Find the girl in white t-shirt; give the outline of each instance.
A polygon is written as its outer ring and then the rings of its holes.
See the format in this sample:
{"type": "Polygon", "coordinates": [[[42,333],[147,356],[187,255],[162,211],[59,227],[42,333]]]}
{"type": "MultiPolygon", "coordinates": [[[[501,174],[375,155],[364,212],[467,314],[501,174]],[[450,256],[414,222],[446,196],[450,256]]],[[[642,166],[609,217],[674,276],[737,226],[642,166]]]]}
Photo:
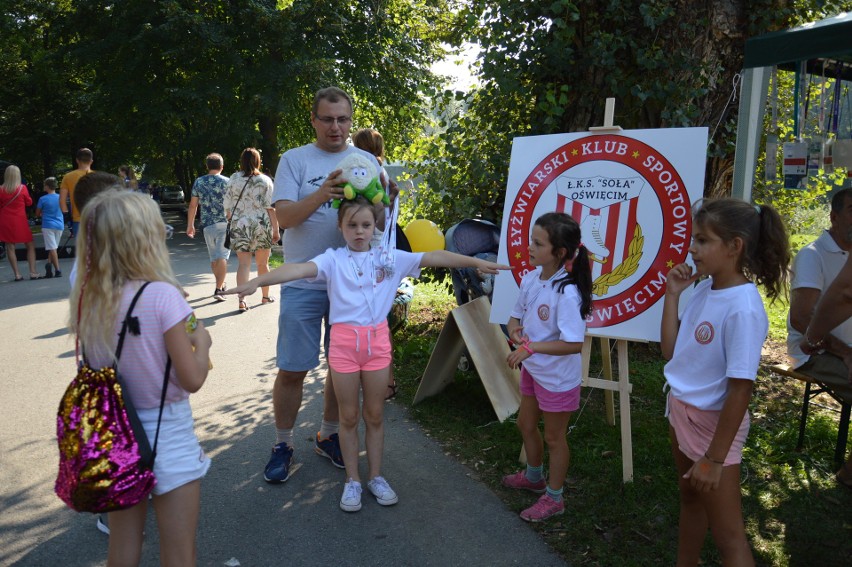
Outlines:
{"type": "Polygon", "coordinates": [[[661,327],[661,350],[668,362],[663,370],[669,391],[667,407],[674,458],[679,478],[680,504],[678,565],[697,565],[708,527],[725,565],[753,565],[753,558],[745,532],[741,509],[740,462],[750,423],[747,411],[759,365],[762,345],[768,330],[768,321],[756,283],[762,285],[767,296],[774,300],[784,292],[790,256],[787,233],[780,215],[769,205],[754,206],[738,199],[705,200],[694,213],[692,239],[689,251],[696,268],[681,263],[669,271],[661,327]],[[679,319],[678,308],[680,294],[701,276],[709,276],[698,284],[679,319]]]}
{"type": "Polygon", "coordinates": [[[506,359],[511,368],[521,367],[521,403],[517,421],[528,463],[526,469],[504,477],[501,483],[510,488],[526,490],[543,495],[531,506],[520,513],[521,518],[527,521],[540,522],[564,512],[563,489],[569,464],[570,455],[566,434],[571,413],[578,409],[581,379],[581,353],[586,327],[585,318],[591,313],[592,285],[589,255],[581,240],[580,226],[570,215],[554,212],[542,215],[535,221],[530,238],[529,263],[537,268],[526,274],[521,281],[519,295],[507,325],[510,337],[517,348],[506,359]],[[549,479],[545,479],[543,464],[545,440],[549,451],[549,479]],[[544,441],[537,426],[544,419],[544,441]]]}
{"type": "Polygon", "coordinates": [[[380,505],[388,506],[398,502],[398,497],[381,475],[381,465],[383,449],[383,410],[391,359],[391,350],[387,317],[401,279],[407,276],[417,277],[421,267],[475,267],[488,274],[510,267],[442,250],[424,253],[410,253],[397,250],[390,251],[391,261],[385,260],[387,251],[371,248],[371,240],[376,222],[376,209],[362,196],[341,203],[338,215],[338,224],[347,246],[329,250],[308,262],[285,264],[275,270],[226,291],[245,297],[261,287],[301,279],[327,282],[330,307],[329,320],[331,327],[328,361],[340,411],[339,441],[348,479],[340,503],[341,509],[348,512],[360,511],[362,490],[358,468],[359,442],[357,428],[359,416],[359,390],[363,390],[363,417],[366,428],[365,439],[369,473],[367,486],[380,505]]]}
{"type": "MultiPolygon", "coordinates": [[[[166,243],[166,230],[156,202],[141,193],[124,191],[108,191],[95,195],[83,210],[77,242],[78,272],[70,295],[70,325],[92,367],[105,367],[114,364],[118,335],[132,299],[145,282],[151,282],[141,293],[131,316],[139,324],[129,326],[117,366],[152,447],[156,433],[167,357],[172,363],[158,436],[154,471],[157,481],[152,493],[159,534],[161,563],[165,565],[195,565],[195,544],[200,505],[200,482],[210,465],[195,436],[188,396],[201,388],[207,376],[211,339],[203,324],[196,321],[171,268],[166,243]]],[[[108,565],[136,565],[140,563],[148,499],[132,507],[109,514],[108,565]]]]}

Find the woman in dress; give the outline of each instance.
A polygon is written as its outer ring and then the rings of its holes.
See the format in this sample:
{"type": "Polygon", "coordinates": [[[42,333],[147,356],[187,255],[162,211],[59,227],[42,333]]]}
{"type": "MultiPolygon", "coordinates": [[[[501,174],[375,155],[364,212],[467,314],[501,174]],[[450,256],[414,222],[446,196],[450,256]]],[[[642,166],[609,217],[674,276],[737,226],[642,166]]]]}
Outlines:
{"type": "MultiPolygon", "coordinates": [[[[254,256],[258,276],[269,272],[268,262],[273,244],[279,240],[279,225],[272,202],[273,186],[272,179],[260,172],[261,160],[258,150],[250,147],[244,150],[240,159],[240,170],[230,177],[225,193],[224,204],[225,214],[230,223],[231,248],[238,256],[237,285],[248,282],[250,278],[252,256],[254,256]]],[[[271,303],[275,300],[269,294],[269,285],[262,288],[262,304],[271,303]]],[[[244,312],[248,310],[247,302],[240,300],[239,311],[244,312]]]]}
{"type": "Polygon", "coordinates": [[[36,257],[32,231],[29,225],[26,213],[26,207],[31,206],[33,202],[26,186],[22,184],[20,170],[17,166],[9,165],[5,170],[3,183],[0,187],[0,242],[4,242],[6,247],[6,255],[14,273],[14,281],[20,281],[24,279],[19,272],[15,249],[16,244],[25,243],[31,281],[43,278],[36,270],[36,257]]]}

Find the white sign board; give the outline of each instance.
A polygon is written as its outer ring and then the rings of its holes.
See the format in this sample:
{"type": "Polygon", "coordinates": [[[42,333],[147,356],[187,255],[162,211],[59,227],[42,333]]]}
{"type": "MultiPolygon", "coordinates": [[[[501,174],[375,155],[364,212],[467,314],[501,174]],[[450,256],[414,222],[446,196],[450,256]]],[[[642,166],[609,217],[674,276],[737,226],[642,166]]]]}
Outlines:
{"type": "Polygon", "coordinates": [[[658,342],[666,276],[672,265],[687,261],[692,229],[691,205],[703,196],[708,129],[702,128],[621,131],[613,134],[576,133],[514,138],[503,216],[498,262],[512,265],[512,272],[502,272],[497,276],[490,321],[505,324],[516,301],[520,279],[535,267],[529,265],[528,245],[534,221],[542,214],[553,211],[567,212],[580,223],[584,244],[592,257],[593,293],[593,312],[587,322],[589,335],[658,342]]]}

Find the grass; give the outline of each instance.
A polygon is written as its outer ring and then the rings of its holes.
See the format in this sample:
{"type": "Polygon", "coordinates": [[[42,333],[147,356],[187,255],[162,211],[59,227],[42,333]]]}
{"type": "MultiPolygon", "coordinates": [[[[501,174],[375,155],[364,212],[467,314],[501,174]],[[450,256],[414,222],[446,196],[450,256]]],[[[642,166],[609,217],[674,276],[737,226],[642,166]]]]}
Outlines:
{"type": "MultiPolygon", "coordinates": [[[[658,344],[629,344],[632,391],[631,404],[634,482],[622,484],[619,427],[606,425],[602,390],[583,389],[581,410],[573,417],[569,434],[572,459],[565,490],[568,513],[533,528],[571,565],[673,565],[677,542],[678,496],[664,407],[662,361],[658,344]]],[[[780,379],[761,369],[751,408],[753,422],[742,465],[743,508],[748,534],[758,564],[778,566],[852,564],[852,492],[833,482],[833,456],[838,418],[833,401],[822,395],[811,407],[803,451],[795,451],[803,387],[794,381],[780,379]]],[[[442,393],[411,408],[413,416],[453,456],[466,465],[517,513],[532,503],[532,497],[501,488],[500,477],[519,468],[520,437],[511,418],[499,424],[475,369],[457,372],[454,381],[442,393]]],[[[400,390],[397,402],[410,405],[448,310],[455,304],[442,284],[418,284],[406,326],[395,334],[395,373],[400,390]]],[[[786,303],[777,302],[769,308],[771,325],[770,340],[776,354],[783,346],[786,303]]],[[[704,565],[719,565],[720,559],[709,537],[702,556],[704,565]]],[[[599,372],[600,353],[593,353],[591,374],[599,372]]]]}

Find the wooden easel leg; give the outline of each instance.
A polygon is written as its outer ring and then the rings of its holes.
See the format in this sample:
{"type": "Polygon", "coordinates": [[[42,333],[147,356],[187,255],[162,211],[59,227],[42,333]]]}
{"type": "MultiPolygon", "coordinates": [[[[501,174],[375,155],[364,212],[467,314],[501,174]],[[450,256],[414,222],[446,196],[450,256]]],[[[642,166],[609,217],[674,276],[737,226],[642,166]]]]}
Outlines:
{"type": "Polygon", "coordinates": [[[626,340],[617,340],[617,347],[618,359],[619,393],[621,428],[623,470],[623,482],[632,482],[633,476],[632,439],[631,432],[630,391],[628,361],[628,344],[626,340]]]}
{"type": "MultiPolygon", "coordinates": [[[[613,379],[610,345],[610,339],[606,337],[600,337],[600,342],[602,361],[602,371],[604,379],[611,380],[613,379]]],[[[614,398],[613,391],[609,390],[605,390],[604,394],[605,402],[605,417],[608,425],[615,425],[615,421],[614,398]]]]}

